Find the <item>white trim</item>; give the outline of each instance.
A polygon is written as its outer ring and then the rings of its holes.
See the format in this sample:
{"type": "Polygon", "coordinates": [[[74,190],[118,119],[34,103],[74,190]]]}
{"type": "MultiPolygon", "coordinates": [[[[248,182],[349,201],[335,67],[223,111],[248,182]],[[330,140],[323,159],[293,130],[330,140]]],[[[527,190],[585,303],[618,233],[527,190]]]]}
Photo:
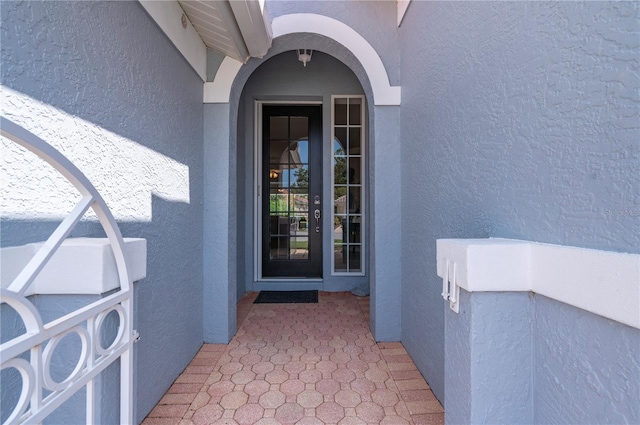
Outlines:
{"type": "Polygon", "coordinates": [[[260,281],[262,277],[262,258],[261,254],[262,246],[262,231],[261,208],[261,202],[262,190],[261,186],[262,164],[261,157],[262,159],[262,106],[263,102],[255,100],[254,105],[254,166],[254,183],[253,187],[254,211],[254,232],[253,236],[254,246],[254,282],[260,281]]]}
{"type": "Polygon", "coordinates": [[[412,0],[397,0],[397,26],[400,27],[408,8],[411,1],[412,0]]]}
{"type": "Polygon", "coordinates": [[[281,15],[273,20],[272,27],[274,38],[295,33],[315,33],[333,39],[348,49],[361,63],[371,83],[375,105],[401,105],[401,87],[390,85],[388,75],[380,57],[368,41],[352,28],[342,22],[326,16],[307,13],[281,15]]]}
{"type": "Polygon", "coordinates": [[[263,57],[268,51],[271,46],[272,38],[270,22],[263,12],[263,5],[254,0],[228,1],[243,39],[240,41],[246,45],[248,52],[251,57],[263,57]]]}
{"type": "MultiPolygon", "coordinates": [[[[380,58],[376,51],[363,37],[350,27],[339,21],[322,15],[312,14],[291,14],[275,18],[272,24],[274,38],[293,33],[314,33],[325,36],[334,40],[346,47],[361,63],[372,85],[374,105],[401,105],[401,86],[390,86],[388,75],[380,58]]],[[[231,58],[226,57],[220,67],[213,83],[205,83],[204,90],[204,103],[229,103],[231,87],[243,63],[231,58]]]]}
{"type": "MultiPolygon", "coordinates": [[[[2,287],[15,291],[26,297],[35,294],[103,294],[119,287],[117,267],[109,240],[105,238],[90,238],[81,237],[64,239],[51,254],[47,262],[33,279],[28,287],[19,289],[18,276],[24,268],[42,249],[45,243],[39,242],[18,246],[0,248],[0,279],[2,287]],[[11,289],[10,284],[17,286],[11,289]]],[[[146,277],[146,268],[147,248],[146,239],[138,238],[123,238],[123,248],[126,255],[129,272],[132,281],[136,282],[146,277]]]]}
{"type": "MultiPolygon", "coordinates": [[[[366,275],[366,254],[365,250],[366,234],[366,187],[366,131],[365,116],[366,100],[364,95],[331,95],[331,135],[329,147],[331,151],[330,160],[330,192],[331,226],[335,221],[335,212],[333,204],[334,199],[335,173],[334,141],[335,137],[335,99],[347,99],[347,124],[338,126],[338,127],[347,129],[347,135],[350,128],[361,128],[361,152],[359,156],[361,160],[360,185],[361,192],[360,196],[361,210],[359,214],[361,227],[360,243],[361,255],[361,271],[357,272],[349,272],[349,259],[347,254],[347,271],[335,272],[335,257],[334,250],[335,242],[333,229],[331,232],[330,242],[331,248],[331,276],[349,276],[354,277],[366,275]],[[349,99],[361,99],[361,125],[349,125],[349,112],[348,103],[349,99]]],[[[347,251],[350,246],[348,242],[342,241],[343,245],[347,244],[347,251]]],[[[348,163],[349,152],[344,152],[348,163]]],[[[355,215],[346,213],[345,216],[355,215]]]]}
{"type": "Polygon", "coordinates": [[[227,56],[223,60],[217,72],[213,82],[207,82],[204,85],[203,100],[204,103],[229,103],[232,85],[243,63],[237,60],[227,56]]]}
{"type": "Polygon", "coordinates": [[[451,282],[469,292],[480,291],[531,291],[636,328],[640,328],[640,255],[505,239],[441,239],[437,241],[437,274],[443,278],[448,264],[454,263],[457,268],[456,282],[451,282]]]}
{"type": "Polygon", "coordinates": [[[157,24],[193,68],[203,81],[206,81],[206,46],[191,23],[188,19],[186,29],[182,25],[182,16],[184,12],[178,2],[174,0],[166,0],[162,1],[152,0],[139,0],[139,2],[151,17],[157,24]]]}

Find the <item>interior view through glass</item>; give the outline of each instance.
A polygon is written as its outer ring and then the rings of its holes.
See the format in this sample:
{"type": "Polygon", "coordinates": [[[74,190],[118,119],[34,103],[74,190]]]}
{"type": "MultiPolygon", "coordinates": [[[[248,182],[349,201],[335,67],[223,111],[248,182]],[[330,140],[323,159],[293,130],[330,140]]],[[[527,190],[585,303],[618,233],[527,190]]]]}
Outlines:
{"type": "Polygon", "coordinates": [[[309,258],[309,228],[310,224],[309,209],[309,166],[308,117],[282,116],[271,116],[270,120],[269,149],[269,180],[270,184],[269,219],[270,259],[277,260],[303,260],[309,258]]]}

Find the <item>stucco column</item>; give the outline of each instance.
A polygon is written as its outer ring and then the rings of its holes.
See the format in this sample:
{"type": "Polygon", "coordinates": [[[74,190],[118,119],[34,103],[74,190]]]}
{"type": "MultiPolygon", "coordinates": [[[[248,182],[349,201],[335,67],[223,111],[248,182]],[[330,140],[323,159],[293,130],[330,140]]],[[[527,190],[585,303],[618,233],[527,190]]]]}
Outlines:
{"type": "Polygon", "coordinates": [[[229,123],[230,109],[228,103],[204,104],[204,195],[203,218],[203,330],[205,343],[228,343],[235,333],[236,329],[235,307],[236,303],[235,242],[234,211],[231,194],[235,187],[235,159],[230,146],[229,123]]]}
{"type": "Polygon", "coordinates": [[[371,326],[373,335],[376,341],[400,341],[401,335],[401,211],[401,162],[399,118],[400,106],[374,106],[374,135],[371,148],[372,160],[371,164],[372,198],[373,211],[371,228],[373,228],[371,276],[371,326]]]}
{"type": "Polygon", "coordinates": [[[445,311],[445,413],[446,423],[459,424],[534,423],[532,385],[532,297],[526,292],[467,292],[461,288],[459,313],[452,312],[447,304],[445,311]]]}

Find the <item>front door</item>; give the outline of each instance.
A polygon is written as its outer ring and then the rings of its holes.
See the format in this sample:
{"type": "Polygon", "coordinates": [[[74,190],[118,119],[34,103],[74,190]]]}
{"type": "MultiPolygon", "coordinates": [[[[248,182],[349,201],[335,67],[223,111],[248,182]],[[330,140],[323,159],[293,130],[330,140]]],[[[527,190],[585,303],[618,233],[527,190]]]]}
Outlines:
{"type": "Polygon", "coordinates": [[[266,196],[262,196],[262,277],[311,278],[322,278],[322,177],[322,106],[265,106],[263,108],[263,135],[262,182],[263,192],[266,196]]]}

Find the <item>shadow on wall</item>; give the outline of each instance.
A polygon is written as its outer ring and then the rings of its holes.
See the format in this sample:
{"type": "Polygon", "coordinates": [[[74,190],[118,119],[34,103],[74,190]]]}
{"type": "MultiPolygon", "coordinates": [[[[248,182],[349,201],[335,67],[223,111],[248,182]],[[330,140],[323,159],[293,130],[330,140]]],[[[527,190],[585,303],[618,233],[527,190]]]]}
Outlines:
{"type": "MultiPolygon", "coordinates": [[[[144,417],[195,354],[202,343],[202,319],[200,302],[202,293],[201,238],[188,239],[183,232],[186,222],[197,223],[201,218],[200,206],[168,201],[152,196],[152,221],[118,223],[124,237],[139,237],[147,239],[147,257],[148,267],[147,278],[134,285],[134,327],[141,335],[141,341],[135,345],[135,371],[134,382],[141,391],[134,391],[137,402],[138,420],[144,417]]],[[[1,246],[17,246],[45,240],[61,222],[48,220],[15,220],[3,219],[0,223],[2,233],[1,246]]],[[[109,294],[96,295],[36,295],[28,297],[37,307],[46,323],[87,305],[109,294]]],[[[102,423],[118,423],[119,389],[119,367],[116,363],[103,372],[97,380],[96,398],[102,401],[97,412],[102,423]]],[[[54,353],[51,364],[53,378],[60,382],[71,373],[79,357],[80,342],[77,337],[65,337],[54,353]]],[[[0,394],[1,422],[5,420],[16,405],[22,383],[20,376],[14,369],[0,372],[0,385],[3,390],[0,394]]],[[[84,422],[86,394],[84,388],[48,418],[49,423],[69,423],[70,418],[77,418],[77,422],[84,422]]],[[[2,343],[24,333],[24,325],[13,309],[4,303],[0,308],[1,323],[0,336],[2,343]]],[[[81,221],[69,237],[106,237],[100,223],[93,221],[81,221]]],[[[102,338],[109,339],[116,333],[117,320],[114,318],[102,338]]]]}
{"type": "MultiPolygon", "coordinates": [[[[67,146],[62,152],[85,173],[115,212],[124,236],[146,238],[148,250],[147,278],[136,287],[138,323],[141,339],[137,346],[137,386],[142,390],[137,399],[137,420],[142,420],[202,344],[202,267],[203,129],[202,81],[137,2],[3,2],[0,10],[2,47],[0,51],[3,115],[37,134],[55,146],[67,146]]],[[[2,245],[6,246],[45,239],[60,216],[36,217],[2,214],[2,245]]],[[[82,223],[72,236],[102,236],[93,223],[82,223]]],[[[45,178],[35,183],[44,185],[45,178]]]]}
{"type": "Polygon", "coordinates": [[[3,86],[20,92],[64,113],[81,119],[184,163],[190,158],[190,150],[181,143],[159,144],[166,140],[184,141],[195,134],[201,134],[202,82],[199,77],[137,2],[16,2],[6,1],[0,11],[3,25],[1,31],[2,44],[1,59],[3,65],[0,70],[3,86]]]}

